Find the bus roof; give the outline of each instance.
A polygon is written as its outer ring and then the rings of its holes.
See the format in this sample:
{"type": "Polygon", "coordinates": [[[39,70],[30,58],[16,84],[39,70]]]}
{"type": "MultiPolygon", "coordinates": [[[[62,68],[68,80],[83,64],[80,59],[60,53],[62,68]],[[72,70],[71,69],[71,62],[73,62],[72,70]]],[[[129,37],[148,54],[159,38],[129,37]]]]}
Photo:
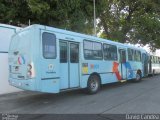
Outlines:
{"type": "Polygon", "coordinates": [[[111,40],[100,38],[93,36],[80,33],[78,33],[62,29],[52,27],[48,26],[41,25],[37,24],[33,24],[33,25],[27,27],[20,31],[18,32],[22,32],[26,30],[30,29],[34,27],[41,29],[42,29],[55,32],[66,34],[79,37],[83,38],[87,40],[97,41],[97,40],[102,42],[106,42],[106,41],[111,44],[116,45],[117,45],[129,48],[140,50],[146,52],[147,52],[146,50],[140,47],[138,47],[122,43],[116,42],[111,40]]]}

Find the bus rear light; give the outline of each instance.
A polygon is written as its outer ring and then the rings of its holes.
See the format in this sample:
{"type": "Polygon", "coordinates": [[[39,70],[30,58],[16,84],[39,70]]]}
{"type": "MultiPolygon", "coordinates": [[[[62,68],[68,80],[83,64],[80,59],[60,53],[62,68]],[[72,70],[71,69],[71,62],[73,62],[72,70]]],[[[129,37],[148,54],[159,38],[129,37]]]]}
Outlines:
{"type": "Polygon", "coordinates": [[[32,76],[32,72],[30,71],[28,71],[27,76],[30,77],[32,76]]]}
{"type": "Polygon", "coordinates": [[[32,65],[30,64],[28,64],[27,68],[28,66],[28,70],[31,70],[32,69],[32,65]]]}
{"type": "Polygon", "coordinates": [[[31,64],[28,64],[27,69],[27,77],[29,78],[33,78],[35,76],[34,67],[34,65],[32,61],[31,64]]]}

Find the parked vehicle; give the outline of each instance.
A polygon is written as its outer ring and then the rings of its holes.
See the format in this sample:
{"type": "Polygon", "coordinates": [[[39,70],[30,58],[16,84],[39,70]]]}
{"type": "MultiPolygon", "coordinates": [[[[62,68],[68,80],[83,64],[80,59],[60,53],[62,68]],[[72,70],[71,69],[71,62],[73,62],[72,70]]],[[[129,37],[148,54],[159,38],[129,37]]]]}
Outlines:
{"type": "Polygon", "coordinates": [[[97,92],[102,84],[117,82],[121,82],[125,80],[133,80],[137,82],[141,81],[141,77],[142,78],[148,75],[148,67],[149,55],[144,49],[125,44],[120,43],[109,40],[104,39],[82,34],[69,31],[46,26],[40,25],[32,25],[15,34],[12,39],[10,46],[9,55],[9,83],[13,86],[23,89],[28,90],[45,92],[52,93],[58,93],[65,90],[71,90],[76,89],[87,88],[88,92],[92,94],[97,92]]]}
{"type": "Polygon", "coordinates": [[[160,57],[152,55],[150,55],[149,60],[149,75],[153,75],[158,74],[160,73],[160,57]]]}
{"type": "Polygon", "coordinates": [[[9,46],[11,39],[12,35],[14,34],[21,29],[21,28],[9,25],[4,24],[0,24],[0,94],[3,94],[13,92],[21,90],[19,88],[19,90],[14,87],[10,86],[8,83],[8,73],[9,75],[8,68],[8,54],[9,46]]]}

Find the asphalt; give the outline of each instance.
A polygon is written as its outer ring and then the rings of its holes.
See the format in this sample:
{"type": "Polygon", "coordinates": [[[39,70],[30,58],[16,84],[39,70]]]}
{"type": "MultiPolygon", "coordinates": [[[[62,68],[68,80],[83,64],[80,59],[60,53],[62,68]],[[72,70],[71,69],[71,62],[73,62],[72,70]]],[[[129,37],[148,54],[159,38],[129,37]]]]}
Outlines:
{"type": "Polygon", "coordinates": [[[104,116],[107,114],[149,114],[160,114],[160,75],[157,75],[153,77],[143,78],[142,82],[136,83],[131,82],[117,83],[104,85],[98,93],[93,95],[89,95],[84,92],[84,90],[80,90],[65,92],[58,94],[51,94],[35,92],[27,91],[3,95],[0,96],[0,113],[27,114],[73,114],[98,114],[98,116],[90,116],[89,115],[90,119],[96,118],[96,120],[101,119],[112,119],[104,116]]]}

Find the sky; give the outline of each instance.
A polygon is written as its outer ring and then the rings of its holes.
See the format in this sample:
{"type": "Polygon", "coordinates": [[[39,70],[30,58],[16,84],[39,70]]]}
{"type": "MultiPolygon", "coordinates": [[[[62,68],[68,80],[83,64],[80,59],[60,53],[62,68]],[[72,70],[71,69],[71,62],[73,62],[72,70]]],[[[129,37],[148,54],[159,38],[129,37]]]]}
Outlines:
{"type": "MultiPolygon", "coordinates": [[[[149,53],[153,55],[158,56],[160,57],[160,49],[157,49],[155,52],[151,52],[149,46],[150,45],[144,45],[146,46],[142,47],[144,49],[149,53]]],[[[126,44],[132,45],[137,47],[141,47],[140,44],[135,44],[135,45],[128,43],[126,44]]]]}
{"type": "Polygon", "coordinates": [[[146,51],[156,56],[159,56],[160,58],[160,49],[158,49],[153,53],[151,52],[148,46],[149,45],[147,45],[143,47],[146,51]]]}
{"type": "Polygon", "coordinates": [[[160,49],[158,50],[156,50],[156,56],[160,56],[160,49]]]}

